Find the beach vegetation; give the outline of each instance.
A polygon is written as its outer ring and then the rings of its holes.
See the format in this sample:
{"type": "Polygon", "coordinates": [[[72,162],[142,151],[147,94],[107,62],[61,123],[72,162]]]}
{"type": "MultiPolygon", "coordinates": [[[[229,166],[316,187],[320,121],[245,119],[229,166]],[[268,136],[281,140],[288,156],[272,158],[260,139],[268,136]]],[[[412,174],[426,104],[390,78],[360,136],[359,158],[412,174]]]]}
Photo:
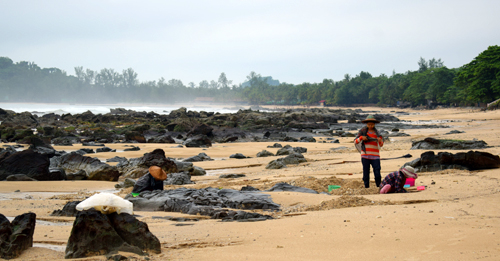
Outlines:
{"type": "Polygon", "coordinates": [[[197,85],[192,82],[186,85],[179,79],[166,80],[163,77],[155,81],[139,82],[137,73],[131,68],[119,71],[107,68],[96,71],[75,66],[75,75],[69,75],[64,71],[57,68],[41,68],[33,62],[21,61],[16,63],[7,57],[0,57],[0,100],[7,102],[76,102],[101,104],[106,103],[147,103],[170,104],[184,102],[230,102],[243,104],[268,105],[319,105],[320,101],[325,105],[338,105],[342,106],[363,105],[397,106],[402,104],[431,106],[442,105],[472,105],[491,102],[500,98],[500,47],[495,45],[489,47],[470,62],[458,68],[448,68],[441,59],[432,58],[428,60],[422,57],[417,61],[415,69],[400,73],[393,71],[392,75],[382,74],[375,76],[368,72],[362,71],[356,75],[345,74],[343,79],[336,80],[325,78],[319,83],[311,83],[291,84],[273,79],[269,76],[262,76],[252,70],[243,84],[235,85],[223,71],[216,80],[204,80],[197,85]]]}

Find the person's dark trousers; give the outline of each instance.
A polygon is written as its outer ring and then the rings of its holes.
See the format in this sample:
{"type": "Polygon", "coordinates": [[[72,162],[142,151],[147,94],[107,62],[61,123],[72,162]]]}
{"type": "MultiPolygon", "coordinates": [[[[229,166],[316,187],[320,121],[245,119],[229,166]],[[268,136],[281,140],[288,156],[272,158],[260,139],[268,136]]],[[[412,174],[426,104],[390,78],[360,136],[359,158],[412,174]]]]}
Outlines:
{"type": "Polygon", "coordinates": [[[370,165],[372,166],[374,174],[376,186],[379,187],[381,182],[381,178],[380,171],[381,170],[380,159],[368,159],[362,158],[363,172],[363,179],[365,187],[365,188],[369,188],[370,172],[370,165]]]}

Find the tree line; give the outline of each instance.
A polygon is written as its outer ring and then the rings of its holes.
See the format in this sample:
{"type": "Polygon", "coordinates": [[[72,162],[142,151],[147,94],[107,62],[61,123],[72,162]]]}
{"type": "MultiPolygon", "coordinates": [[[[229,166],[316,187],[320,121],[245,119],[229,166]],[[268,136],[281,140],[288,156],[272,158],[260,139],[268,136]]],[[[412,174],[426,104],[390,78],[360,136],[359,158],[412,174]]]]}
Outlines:
{"type": "Polygon", "coordinates": [[[289,84],[285,82],[275,86],[270,86],[264,77],[252,71],[247,77],[245,87],[233,84],[223,72],[217,80],[201,81],[198,85],[192,82],[185,85],[177,79],[139,82],[137,73],[131,68],[118,72],[112,69],[104,69],[97,71],[76,67],[74,77],[57,68],[41,68],[34,63],[23,61],[15,63],[9,58],[0,56],[0,102],[87,103],[161,103],[170,104],[178,102],[190,102],[200,97],[209,98],[217,102],[248,102],[249,104],[304,105],[318,104],[323,99],[327,104],[343,106],[367,104],[390,105],[406,104],[417,105],[433,105],[440,104],[467,105],[490,102],[500,98],[500,46],[490,46],[469,63],[457,68],[447,68],[440,59],[426,60],[422,57],[418,62],[418,70],[401,73],[393,73],[389,76],[384,74],[374,77],[368,72],[363,71],[354,76],[347,74],[340,80],[325,79],[319,83],[289,84]]]}

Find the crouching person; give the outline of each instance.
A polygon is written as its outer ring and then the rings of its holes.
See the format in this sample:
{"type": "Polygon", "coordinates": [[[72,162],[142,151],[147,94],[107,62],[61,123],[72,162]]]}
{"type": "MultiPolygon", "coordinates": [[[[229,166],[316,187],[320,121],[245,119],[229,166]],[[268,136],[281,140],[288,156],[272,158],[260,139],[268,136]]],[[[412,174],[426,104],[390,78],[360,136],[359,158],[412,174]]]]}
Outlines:
{"type": "Polygon", "coordinates": [[[149,173],[144,175],[138,179],[133,189],[132,194],[134,197],[138,195],[143,191],[163,190],[164,188],[163,181],[167,178],[167,174],[164,170],[157,166],[151,166],[149,169],[149,173]]]}
{"type": "Polygon", "coordinates": [[[414,168],[410,166],[405,167],[401,168],[397,171],[391,173],[386,176],[380,185],[380,194],[393,193],[405,193],[407,192],[404,188],[405,183],[407,178],[412,178],[417,179],[418,175],[415,172],[414,168]]]}

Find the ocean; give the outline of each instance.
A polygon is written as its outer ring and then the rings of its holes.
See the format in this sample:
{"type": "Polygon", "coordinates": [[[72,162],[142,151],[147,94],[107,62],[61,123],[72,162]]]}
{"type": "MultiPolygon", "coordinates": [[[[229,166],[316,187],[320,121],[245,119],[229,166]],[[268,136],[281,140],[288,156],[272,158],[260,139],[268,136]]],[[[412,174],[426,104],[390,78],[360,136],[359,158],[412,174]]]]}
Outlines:
{"type": "Polygon", "coordinates": [[[240,109],[247,109],[246,107],[230,105],[187,105],[183,104],[175,105],[145,104],[101,104],[97,105],[91,104],[75,104],[53,103],[0,103],[0,108],[6,110],[11,110],[18,113],[23,112],[29,112],[42,117],[44,114],[53,113],[61,115],[69,113],[72,114],[79,114],[88,111],[90,111],[95,114],[105,114],[110,112],[110,109],[121,108],[142,112],[143,111],[150,112],[152,111],[159,114],[168,114],[172,111],[182,107],[186,107],[188,111],[204,111],[209,112],[232,113],[236,112],[240,109]]]}

